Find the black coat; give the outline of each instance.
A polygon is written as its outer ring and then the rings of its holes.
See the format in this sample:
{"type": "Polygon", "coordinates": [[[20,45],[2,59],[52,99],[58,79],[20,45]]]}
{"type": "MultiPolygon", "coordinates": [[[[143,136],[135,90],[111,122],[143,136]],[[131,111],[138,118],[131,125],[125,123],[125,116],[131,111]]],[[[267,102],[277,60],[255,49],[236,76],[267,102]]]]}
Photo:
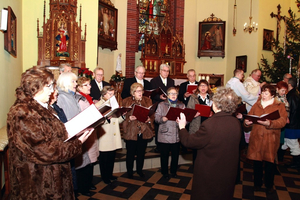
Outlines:
{"type": "MultiPolygon", "coordinates": [[[[124,99],[132,95],[130,93],[130,88],[132,84],[137,82],[136,78],[134,77],[126,79],[125,78],[123,89],[121,95],[122,99],[124,99]]],[[[152,89],[151,86],[150,82],[144,79],[143,78],[144,84],[144,90],[150,90],[152,89]]]]}
{"type": "MultiPolygon", "coordinates": [[[[184,93],[185,95],[187,88],[188,83],[189,85],[189,81],[187,81],[180,84],[178,99],[179,100],[185,104],[186,107],[188,103],[190,97],[184,98],[184,93]]],[[[195,80],[195,84],[198,84],[197,80],[196,82],[195,80]]]]}
{"type": "MultiPolygon", "coordinates": [[[[94,78],[91,82],[91,91],[90,96],[91,96],[93,100],[99,100],[101,96],[100,91],[100,90],[97,83],[96,82],[94,78]]],[[[110,86],[110,84],[104,81],[102,81],[103,87],[106,86],[110,86]]]]}
{"type": "Polygon", "coordinates": [[[290,123],[288,124],[286,124],[286,128],[291,129],[300,129],[300,96],[299,91],[295,88],[291,90],[290,90],[287,95],[286,97],[290,107],[290,111],[289,118],[290,123]]]}
{"type": "MultiPolygon", "coordinates": [[[[174,80],[168,77],[167,80],[167,86],[164,85],[160,77],[161,76],[158,76],[154,78],[150,81],[152,89],[155,89],[160,87],[166,94],[168,88],[172,87],[176,87],[175,86],[174,80]]],[[[154,103],[158,102],[162,102],[163,100],[160,99],[160,95],[157,95],[152,98],[153,102],[154,103]]]]}

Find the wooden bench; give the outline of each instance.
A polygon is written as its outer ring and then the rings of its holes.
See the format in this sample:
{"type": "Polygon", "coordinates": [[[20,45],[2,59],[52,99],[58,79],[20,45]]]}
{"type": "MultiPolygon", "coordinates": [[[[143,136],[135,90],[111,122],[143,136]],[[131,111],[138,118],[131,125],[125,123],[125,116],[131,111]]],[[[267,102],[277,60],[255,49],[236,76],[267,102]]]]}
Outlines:
{"type": "Polygon", "coordinates": [[[0,176],[1,191],[2,191],[3,181],[3,175],[4,175],[5,181],[5,186],[4,184],[5,189],[4,194],[2,193],[1,192],[0,199],[7,199],[9,196],[10,187],[9,183],[8,160],[8,140],[7,135],[6,126],[0,129],[0,167],[1,171],[0,176]],[[2,173],[2,166],[4,163],[4,174],[2,173]]]}

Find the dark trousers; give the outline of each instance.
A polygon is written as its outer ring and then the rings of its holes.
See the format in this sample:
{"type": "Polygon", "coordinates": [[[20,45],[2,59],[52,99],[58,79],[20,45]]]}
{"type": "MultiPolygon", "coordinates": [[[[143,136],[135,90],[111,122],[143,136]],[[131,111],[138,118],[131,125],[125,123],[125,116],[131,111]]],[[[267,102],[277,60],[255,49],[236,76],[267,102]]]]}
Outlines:
{"type": "Polygon", "coordinates": [[[113,175],[114,162],[115,160],[116,150],[112,151],[108,151],[106,152],[100,151],[100,154],[98,160],[99,160],[100,170],[101,176],[104,181],[109,181],[110,179],[113,175]]]}
{"type": "Polygon", "coordinates": [[[192,149],[193,157],[193,166],[195,164],[195,160],[197,156],[197,153],[198,149],[192,149]]]}
{"type": "Polygon", "coordinates": [[[177,172],[179,155],[180,143],[168,144],[170,143],[160,143],[160,155],[161,169],[161,173],[164,175],[168,174],[168,167],[169,153],[171,150],[171,161],[170,172],[171,174],[175,174],[177,172]]]}
{"type": "Polygon", "coordinates": [[[263,162],[265,165],[264,164],[265,175],[264,179],[265,187],[268,188],[272,188],[274,184],[274,174],[276,165],[273,163],[265,161],[264,162],[260,161],[255,161],[253,162],[254,172],[254,186],[256,186],[261,187],[263,182],[263,162]]]}
{"type": "Polygon", "coordinates": [[[91,185],[92,187],[93,173],[93,164],[88,164],[88,165],[82,168],[78,169],[76,169],[77,183],[78,187],[78,191],[82,193],[86,193],[89,192],[91,185]]]}
{"type": "Polygon", "coordinates": [[[142,135],[138,135],[137,137],[137,141],[131,140],[126,140],[126,147],[127,151],[126,156],[126,164],[127,172],[130,176],[131,175],[133,174],[133,170],[134,162],[135,155],[137,155],[136,160],[136,169],[137,173],[142,173],[143,166],[144,164],[145,152],[147,145],[147,140],[142,139],[142,135]]]}

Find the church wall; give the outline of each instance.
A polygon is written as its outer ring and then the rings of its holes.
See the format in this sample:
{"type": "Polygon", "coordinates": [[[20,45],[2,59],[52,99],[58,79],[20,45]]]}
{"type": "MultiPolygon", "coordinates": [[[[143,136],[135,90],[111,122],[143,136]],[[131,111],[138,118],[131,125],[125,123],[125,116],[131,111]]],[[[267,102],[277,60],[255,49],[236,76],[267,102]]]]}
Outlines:
{"type": "Polygon", "coordinates": [[[0,62],[1,60],[0,69],[0,92],[1,96],[0,105],[0,128],[6,125],[7,114],[11,106],[15,100],[15,89],[19,86],[22,69],[22,57],[23,59],[22,52],[22,3],[18,0],[0,0],[0,8],[8,8],[9,5],[14,12],[17,18],[17,57],[14,57],[4,50],[4,36],[3,32],[0,32],[0,62]]]}

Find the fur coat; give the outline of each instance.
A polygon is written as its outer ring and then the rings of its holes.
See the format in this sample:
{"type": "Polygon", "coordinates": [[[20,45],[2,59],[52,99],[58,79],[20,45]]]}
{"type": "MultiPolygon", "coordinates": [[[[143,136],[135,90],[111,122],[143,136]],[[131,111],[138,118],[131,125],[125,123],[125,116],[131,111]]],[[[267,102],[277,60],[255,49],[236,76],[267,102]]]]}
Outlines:
{"type": "MultiPolygon", "coordinates": [[[[151,139],[153,136],[153,131],[151,131],[155,128],[153,127],[154,115],[150,117],[150,123],[144,123],[137,120],[131,121],[129,120],[129,116],[131,116],[133,111],[133,109],[126,114],[125,122],[124,120],[123,125],[123,132],[124,130],[123,138],[126,140],[132,140],[137,141],[137,135],[142,132],[142,138],[145,139],[151,139]],[[139,127],[141,128],[139,130],[138,126],[139,127]]],[[[133,97],[131,96],[123,100],[122,105],[125,107],[131,106],[134,103],[140,104],[142,106],[146,107],[150,107],[152,104],[152,100],[147,97],[143,96],[141,101],[135,101],[133,97]]]]}
{"type": "Polygon", "coordinates": [[[63,142],[67,137],[67,132],[63,123],[53,114],[54,110],[48,105],[48,109],[44,107],[32,98],[25,96],[22,92],[17,95],[17,99],[13,106],[11,107],[7,117],[7,131],[9,142],[9,172],[11,191],[11,199],[74,199],[74,194],[72,182],[71,169],[70,165],[68,161],[80,153],[81,153],[81,143],[78,139],[73,139],[67,142],[63,142]]]}

